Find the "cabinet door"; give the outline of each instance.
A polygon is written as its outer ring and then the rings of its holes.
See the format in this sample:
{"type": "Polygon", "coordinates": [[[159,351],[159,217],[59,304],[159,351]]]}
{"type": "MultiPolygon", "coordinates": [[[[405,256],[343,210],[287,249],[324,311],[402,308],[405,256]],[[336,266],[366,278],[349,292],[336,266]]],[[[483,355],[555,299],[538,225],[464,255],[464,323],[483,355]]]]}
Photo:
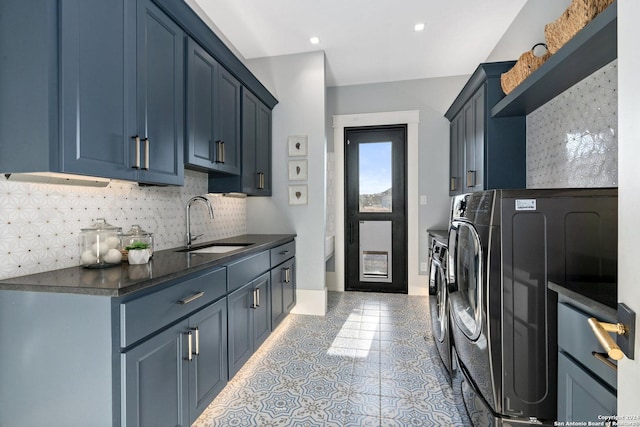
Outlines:
{"type": "Polygon", "coordinates": [[[253,321],[251,305],[253,304],[253,289],[249,283],[231,294],[227,297],[228,313],[228,360],[229,380],[233,377],[253,353],[253,321]]]}
{"type": "Polygon", "coordinates": [[[252,293],[255,297],[254,304],[252,304],[253,328],[254,333],[253,340],[254,350],[258,348],[266,339],[269,335],[271,331],[271,316],[270,283],[270,273],[267,272],[252,282],[252,293]]]}
{"type": "Polygon", "coordinates": [[[564,422],[570,421],[593,422],[603,422],[598,416],[616,415],[617,400],[615,391],[603,384],[594,376],[569,358],[563,351],[558,354],[558,420],[564,422]]]}
{"type": "Polygon", "coordinates": [[[187,42],[187,104],[186,111],[187,123],[185,151],[185,164],[206,170],[214,169],[215,163],[216,144],[214,133],[214,119],[216,96],[215,83],[218,64],[204,49],[193,40],[189,38],[187,42]]]}
{"type": "Polygon", "coordinates": [[[253,94],[246,89],[243,89],[242,106],[242,155],[243,159],[242,178],[242,187],[244,192],[251,195],[256,194],[259,178],[257,174],[256,164],[258,156],[256,148],[257,112],[259,100],[253,94]]]}
{"type": "Polygon", "coordinates": [[[241,131],[240,127],[241,121],[240,105],[241,93],[241,83],[222,67],[218,66],[217,85],[216,122],[215,132],[218,143],[222,145],[222,158],[216,158],[217,162],[217,170],[228,173],[238,175],[241,169],[241,131]]]}
{"type": "Polygon", "coordinates": [[[129,41],[135,39],[135,0],[121,0],[106,2],[100,0],[73,0],[60,2],[60,82],[61,120],[61,171],[89,175],[134,180],[138,172],[130,167],[129,151],[131,119],[135,113],[135,48],[129,41]]]}
{"type": "Polygon", "coordinates": [[[272,164],[271,157],[271,111],[267,106],[260,102],[258,102],[256,130],[256,151],[257,155],[256,164],[257,179],[258,179],[256,195],[265,196],[271,196],[272,164]]]}
{"type": "MultiPolygon", "coordinates": [[[[140,167],[139,182],[182,185],[184,180],[183,149],[184,116],[184,35],[180,27],[166,15],[150,0],[140,0],[138,4],[137,65],[137,130],[136,134],[142,139],[139,149],[140,167]]],[[[133,159],[136,159],[136,144],[132,141],[133,159]]]]}
{"type": "Polygon", "coordinates": [[[462,174],[464,149],[463,145],[464,141],[464,114],[459,114],[450,124],[450,165],[449,194],[452,195],[461,194],[463,186],[462,174]]]}
{"type": "Polygon", "coordinates": [[[283,272],[283,303],[285,312],[288,313],[291,311],[296,304],[296,280],[295,261],[296,260],[292,259],[284,264],[282,268],[283,272]]]}
{"type": "Polygon", "coordinates": [[[188,369],[189,362],[184,360],[188,355],[187,342],[183,335],[187,327],[187,322],[181,322],[121,355],[122,377],[124,382],[122,386],[122,409],[123,427],[132,427],[189,426],[187,401],[188,369]]]}
{"type": "Polygon", "coordinates": [[[282,321],[286,315],[284,305],[283,295],[284,289],[284,274],[282,269],[280,266],[271,270],[271,305],[272,325],[272,329],[275,329],[282,321]]]}
{"type": "Polygon", "coordinates": [[[464,122],[464,158],[463,193],[483,190],[482,178],[482,150],[484,146],[484,134],[483,130],[484,118],[484,110],[480,102],[484,99],[483,92],[482,86],[463,108],[464,122]]]}
{"type": "Polygon", "coordinates": [[[198,312],[189,319],[189,327],[195,336],[195,343],[193,361],[190,365],[189,378],[190,421],[192,424],[227,383],[227,303],[225,298],[198,312]]]}

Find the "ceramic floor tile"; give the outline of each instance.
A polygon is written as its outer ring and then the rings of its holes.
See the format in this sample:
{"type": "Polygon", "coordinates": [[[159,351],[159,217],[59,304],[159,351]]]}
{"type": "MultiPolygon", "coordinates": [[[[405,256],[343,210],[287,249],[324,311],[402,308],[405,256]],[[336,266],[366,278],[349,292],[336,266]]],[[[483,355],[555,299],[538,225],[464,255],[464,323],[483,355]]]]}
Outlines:
{"type": "Polygon", "coordinates": [[[208,407],[192,427],[236,426],[320,426],[324,427],[371,426],[464,426],[469,425],[445,372],[433,343],[430,330],[427,298],[402,295],[367,293],[340,293],[328,292],[328,313],[325,317],[289,315],[208,407]]]}

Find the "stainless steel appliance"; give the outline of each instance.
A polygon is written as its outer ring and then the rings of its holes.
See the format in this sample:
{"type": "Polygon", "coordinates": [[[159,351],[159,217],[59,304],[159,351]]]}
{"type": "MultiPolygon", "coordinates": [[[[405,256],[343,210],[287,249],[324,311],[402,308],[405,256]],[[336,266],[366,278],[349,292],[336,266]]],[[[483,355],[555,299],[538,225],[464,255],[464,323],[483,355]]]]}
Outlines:
{"type": "Polygon", "coordinates": [[[575,284],[585,287],[592,285],[615,295],[617,255],[617,189],[559,189],[555,190],[494,190],[458,196],[453,199],[448,245],[448,274],[452,338],[463,377],[462,394],[469,416],[475,426],[497,426],[554,424],[557,411],[557,296],[546,287],[549,281],[568,286],[575,284]]]}
{"type": "Polygon", "coordinates": [[[451,381],[452,365],[451,345],[449,325],[449,304],[447,286],[446,270],[447,256],[447,236],[444,234],[434,233],[430,233],[431,239],[429,278],[429,295],[431,326],[433,338],[440,357],[447,372],[449,380],[451,381]]]}

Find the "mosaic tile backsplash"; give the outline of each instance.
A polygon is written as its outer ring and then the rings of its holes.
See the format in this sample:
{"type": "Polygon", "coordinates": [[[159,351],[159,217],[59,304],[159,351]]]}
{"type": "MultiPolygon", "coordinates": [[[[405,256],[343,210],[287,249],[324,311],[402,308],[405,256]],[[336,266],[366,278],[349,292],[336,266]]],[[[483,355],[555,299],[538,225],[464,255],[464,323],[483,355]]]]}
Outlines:
{"type": "Polygon", "coordinates": [[[527,188],[596,187],[616,187],[618,183],[617,105],[617,59],[575,85],[527,116],[527,188]]]}
{"type": "MultiPolygon", "coordinates": [[[[121,227],[125,233],[134,223],[154,234],[155,250],[161,250],[184,245],[186,230],[185,204],[193,195],[204,195],[207,191],[207,174],[187,170],[183,187],[141,187],[134,183],[113,180],[107,187],[101,188],[15,182],[0,177],[0,279],[75,266],[79,265],[80,243],[80,229],[91,226],[97,218],[104,218],[112,225],[121,227]]],[[[191,206],[192,234],[204,234],[199,241],[206,241],[246,234],[246,199],[207,194],[214,211],[214,219],[210,220],[205,205],[197,202],[191,206]]]]}

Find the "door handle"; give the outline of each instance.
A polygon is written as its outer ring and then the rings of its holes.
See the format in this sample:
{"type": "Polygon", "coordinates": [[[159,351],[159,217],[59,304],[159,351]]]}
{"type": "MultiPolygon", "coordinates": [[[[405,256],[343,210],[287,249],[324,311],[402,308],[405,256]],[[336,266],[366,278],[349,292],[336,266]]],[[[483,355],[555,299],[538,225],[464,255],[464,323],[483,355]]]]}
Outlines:
{"type": "Polygon", "coordinates": [[[285,268],[283,269],[284,275],[284,283],[290,283],[291,279],[290,274],[290,268],[285,268]]]}
{"type": "Polygon", "coordinates": [[[191,328],[195,335],[195,352],[193,353],[195,356],[199,356],[199,327],[198,327],[191,328]]]}
{"type": "Polygon", "coordinates": [[[456,191],[458,190],[457,185],[458,178],[456,177],[451,177],[450,182],[450,191],[456,191]]]}
{"type": "Polygon", "coordinates": [[[256,309],[258,306],[258,304],[256,290],[255,288],[252,292],[253,300],[253,302],[251,306],[252,309],[256,309]]]}
{"type": "Polygon", "coordinates": [[[187,336],[188,344],[188,356],[183,360],[189,361],[189,362],[193,361],[192,346],[192,335],[193,337],[192,331],[189,331],[184,334],[187,336]]]}
{"type": "Polygon", "coordinates": [[[145,147],[144,145],[145,155],[145,159],[144,166],[141,170],[149,170],[149,163],[150,143],[149,138],[146,137],[141,140],[144,141],[145,147]]]}
{"type": "Polygon", "coordinates": [[[354,243],[353,228],[354,230],[353,222],[350,222],[349,225],[349,244],[353,244],[354,243]]]}
{"type": "Polygon", "coordinates": [[[136,169],[140,169],[141,162],[140,153],[140,137],[137,135],[130,137],[135,140],[134,141],[135,147],[135,160],[133,166],[132,164],[132,168],[136,169]]]}
{"type": "Polygon", "coordinates": [[[467,172],[467,187],[474,187],[476,184],[476,171],[474,170],[470,170],[468,171],[467,172]]]}

